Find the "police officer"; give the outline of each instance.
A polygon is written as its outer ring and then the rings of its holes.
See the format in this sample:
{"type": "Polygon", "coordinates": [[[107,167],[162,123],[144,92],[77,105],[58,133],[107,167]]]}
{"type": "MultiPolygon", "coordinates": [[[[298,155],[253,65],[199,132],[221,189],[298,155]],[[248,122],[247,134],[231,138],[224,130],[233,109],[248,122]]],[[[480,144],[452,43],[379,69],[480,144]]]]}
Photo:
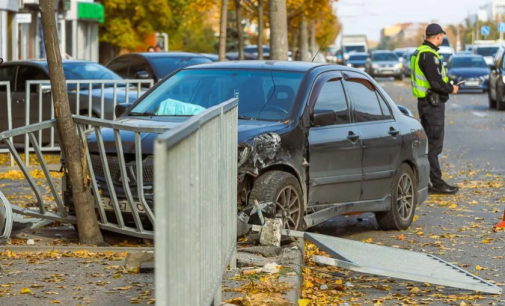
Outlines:
{"type": "Polygon", "coordinates": [[[430,24],[426,30],[426,39],[422,45],[415,51],[411,59],[411,65],[412,69],[411,78],[413,95],[418,99],[418,109],[422,125],[428,137],[428,157],[430,165],[430,192],[441,194],[455,194],[460,188],[447,184],[442,178],[442,174],[439,162],[438,155],[442,153],[444,136],[445,103],[449,98],[449,94],[458,92],[458,86],[450,84],[441,57],[437,52],[443,41],[444,34],[446,34],[439,24],[430,24]]]}

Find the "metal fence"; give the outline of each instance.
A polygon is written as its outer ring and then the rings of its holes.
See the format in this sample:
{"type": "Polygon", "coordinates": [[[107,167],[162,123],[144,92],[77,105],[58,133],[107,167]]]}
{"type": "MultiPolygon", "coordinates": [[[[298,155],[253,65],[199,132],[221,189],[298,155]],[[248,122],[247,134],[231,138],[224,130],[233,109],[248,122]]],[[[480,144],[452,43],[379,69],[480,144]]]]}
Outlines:
{"type": "Polygon", "coordinates": [[[177,305],[198,306],[209,305],[214,298],[214,305],[221,305],[221,286],[222,275],[229,262],[231,267],[235,266],[236,235],[237,229],[236,208],[237,198],[237,120],[238,112],[236,99],[232,99],[220,105],[207,110],[204,114],[193,117],[177,128],[168,131],[158,137],[155,146],[155,176],[156,242],[155,246],[156,284],[156,304],[161,305],[177,305]]]}
{"type": "MultiPolygon", "coordinates": [[[[92,118],[115,119],[115,106],[119,103],[132,103],[148,89],[153,86],[153,80],[66,80],[67,84],[70,108],[73,114],[86,116],[92,118]]],[[[54,119],[53,97],[49,80],[28,80],[25,85],[24,98],[18,97],[16,103],[12,103],[10,94],[8,95],[6,116],[9,130],[15,128],[54,119]]],[[[60,151],[57,131],[52,127],[46,131],[39,130],[36,135],[42,151],[60,151]]],[[[24,152],[35,152],[26,134],[24,141],[18,137],[14,140],[17,147],[24,147],[24,152]]],[[[25,163],[29,166],[29,155],[25,154],[25,163]]]]}
{"type": "MultiPolygon", "coordinates": [[[[6,112],[3,114],[7,114],[7,118],[6,120],[8,130],[12,129],[12,118],[11,120],[12,113],[11,109],[12,105],[11,100],[12,96],[11,93],[10,82],[8,81],[0,81],[0,95],[4,95],[3,92],[5,92],[5,100],[3,100],[1,96],[0,97],[0,113],[6,112]]],[[[0,148],[0,153],[7,153],[9,152],[7,148],[0,148]]]]}

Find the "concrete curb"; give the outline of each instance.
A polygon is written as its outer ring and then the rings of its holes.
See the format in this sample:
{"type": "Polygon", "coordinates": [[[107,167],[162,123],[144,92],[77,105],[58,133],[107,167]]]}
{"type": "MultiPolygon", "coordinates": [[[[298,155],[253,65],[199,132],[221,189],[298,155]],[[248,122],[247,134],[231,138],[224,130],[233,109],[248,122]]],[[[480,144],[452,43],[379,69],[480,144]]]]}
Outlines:
{"type": "Polygon", "coordinates": [[[118,253],[123,252],[131,252],[154,251],[154,248],[144,247],[106,247],[80,246],[28,246],[6,245],[0,245],[0,252],[4,252],[8,250],[15,252],[29,252],[33,253],[36,252],[40,252],[61,251],[59,252],[74,251],[87,250],[93,252],[99,253],[104,252],[114,252],[118,253]]]}
{"type": "Polygon", "coordinates": [[[294,265],[290,266],[294,271],[296,275],[290,276],[283,276],[279,278],[279,281],[290,283],[292,285],[292,289],[287,292],[286,296],[291,304],[291,305],[296,306],[298,305],[298,301],[301,296],[302,274],[302,268],[304,260],[304,238],[298,238],[299,245],[298,245],[296,258],[291,259],[294,265]]]}

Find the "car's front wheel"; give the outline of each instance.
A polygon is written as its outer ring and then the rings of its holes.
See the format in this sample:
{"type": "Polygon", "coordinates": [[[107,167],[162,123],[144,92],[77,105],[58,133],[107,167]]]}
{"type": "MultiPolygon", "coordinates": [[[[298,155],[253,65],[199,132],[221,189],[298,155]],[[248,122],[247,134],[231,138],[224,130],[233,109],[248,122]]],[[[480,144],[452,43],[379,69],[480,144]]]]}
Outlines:
{"type": "Polygon", "coordinates": [[[275,214],[267,217],[281,218],[283,221],[283,228],[293,230],[299,230],[303,228],[304,204],[303,197],[300,185],[296,177],[290,173],[279,171],[269,171],[260,176],[254,183],[250,196],[250,204],[256,200],[260,203],[275,203],[275,214]]]}
{"type": "Polygon", "coordinates": [[[393,182],[391,189],[391,209],[386,212],[379,212],[375,213],[376,218],[380,228],[383,230],[407,230],[413,221],[417,202],[417,195],[418,189],[413,172],[410,166],[406,164],[402,164],[393,182]]]}

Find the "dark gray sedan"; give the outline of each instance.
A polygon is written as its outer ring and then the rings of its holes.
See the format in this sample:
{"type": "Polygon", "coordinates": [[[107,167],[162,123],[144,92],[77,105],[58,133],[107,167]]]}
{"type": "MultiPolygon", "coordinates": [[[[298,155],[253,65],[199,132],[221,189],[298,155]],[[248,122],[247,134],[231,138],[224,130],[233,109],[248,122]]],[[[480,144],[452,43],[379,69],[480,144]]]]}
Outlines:
{"type": "MultiPolygon", "coordinates": [[[[205,64],[185,68],[160,83],[128,109],[117,121],[124,123],[159,124],[169,128],[176,127],[188,118],[233,97],[239,98],[238,117],[238,210],[240,215],[250,215],[255,200],[265,204],[264,215],[282,218],[286,228],[299,229],[315,225],[336,216],[359,212],[374,212],[381,228],[385,230],[407,229],[412,222],[417,206],[427,198],[429,167],[427,156],[427,138],[419,122],[407,111],[401,111],[382,88],[365,73],[351,67],[302,62],[256,61],[205,64]]],[[[115,192],[119,198],[125,197],[117,165],[113,130],[102,129],[107,154],[108,164],[114,174],[112,178],[118,186],[115,192]]],[[[91,134],[87,141],[92,157],[92,165],[105,197],[110,194],[104,181],[95,135],[91,134]]],[[[142,137],[144,173],[153,173],[153,144],[157,134],[148,134],[142,137]]],[[[133,133],[122,132],[123,152],[127,161],[134,161],[133,133]]],[[[152,177],[146,176],[144,180],[146,200],[152,205],[152,177]]],[[[136,191],[136,183],[132,177],[131,189],[136,191]]],[[[248,222],[255,222],[256,214],[252,214],[248,222]]]]}

